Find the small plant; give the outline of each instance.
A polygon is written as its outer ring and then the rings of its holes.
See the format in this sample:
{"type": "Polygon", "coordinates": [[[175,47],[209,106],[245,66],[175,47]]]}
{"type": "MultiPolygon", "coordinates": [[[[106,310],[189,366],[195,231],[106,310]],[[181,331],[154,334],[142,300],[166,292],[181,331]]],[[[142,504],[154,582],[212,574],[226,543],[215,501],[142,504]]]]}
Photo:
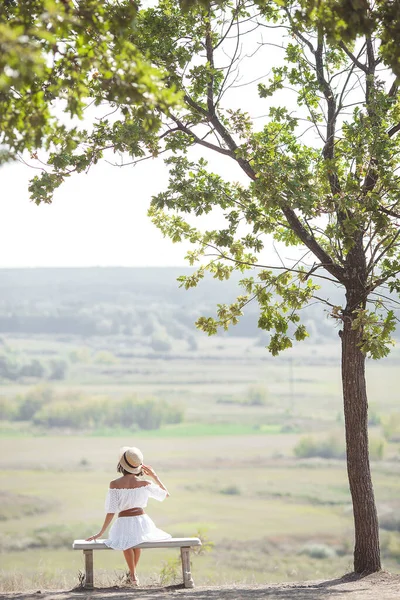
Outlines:
{"type": "Polygon", "coordinates": [[[196,546],[192,548],[192,554],[198,555],[202,555],[212,551],[215,544],[208,538],[207,534],[207,530],[203,529],[198,529],[194,536],[200,539],[202,546],[196,546]]]}
{"type": "Polygon", "coordinates": [[[85,574],[83,571],[79,570],[78,573],[77,578],[78,576],[78,586],[79,588],[83,588],[85,583],[85,574]]]}
{"type": "Polygon", "coordinates": [[[177,558],[175,557],[163,562],[163,565],[160,572],[160,584],[163,586],[168,585],[172,585],[178,582],[180,577],[180,572],[181,562],[179,557],[177,558]]]}

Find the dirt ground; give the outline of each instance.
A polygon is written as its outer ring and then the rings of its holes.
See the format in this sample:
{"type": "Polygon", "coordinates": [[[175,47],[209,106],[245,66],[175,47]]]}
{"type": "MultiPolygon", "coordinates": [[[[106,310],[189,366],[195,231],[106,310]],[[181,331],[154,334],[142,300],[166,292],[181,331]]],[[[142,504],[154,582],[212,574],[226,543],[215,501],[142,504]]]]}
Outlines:
{"type": "Polygon", "coordinates": [[[0,594],[0,600],[67,600],[131,600],[137,597],[146,600],[272,600],[400,600],[400,576],[384,572],[363,577],[347,576],[343,578],[327,581],[315,581],[300,583],[246,586],[201,587],[190,590],[177,586],[162,588],[157,587],[137,588],[118,588],[96,589],[92,591],[79,590],[47,592],[43,591],[0,594]]]}

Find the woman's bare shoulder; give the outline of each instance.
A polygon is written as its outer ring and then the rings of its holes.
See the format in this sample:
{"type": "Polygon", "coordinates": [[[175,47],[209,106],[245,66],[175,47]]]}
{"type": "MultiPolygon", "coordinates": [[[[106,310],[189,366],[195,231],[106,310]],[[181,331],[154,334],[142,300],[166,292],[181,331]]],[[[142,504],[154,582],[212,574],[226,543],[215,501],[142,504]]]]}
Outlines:
{"type": "Polygon", "coordinates": [[[114,480],[110,482],[109,487],[111,489],[134,489],[148,486],[151,482],[145,480],[141,481],[138,481],[134,479],[131,480],[130,477],[127,481],[126,475],[125,477],[121,477],[114,480]]]}
{"type": "Polygon", "coordinates": [[[117,489],[121,487],[123,487],[123,485],[121,485],[123,477],[120,477],[115,479],[110,482],[109,487],[111,489],[117,489]]]}
{"type": "Polygon", "coordinates": [[[138,482],[138,487],[145,487],[152,484],[150,483],[152,482],[145,480],[138,482]]]}

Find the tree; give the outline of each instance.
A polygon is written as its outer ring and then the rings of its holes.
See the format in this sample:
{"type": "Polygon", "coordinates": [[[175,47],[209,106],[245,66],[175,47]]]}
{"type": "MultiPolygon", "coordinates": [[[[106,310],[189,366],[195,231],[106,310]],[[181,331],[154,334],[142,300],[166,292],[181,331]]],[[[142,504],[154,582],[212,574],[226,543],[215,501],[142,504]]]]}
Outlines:
{"type": "MultiPolygon", "coordinates": [[[[299,0],[296,17],[299,21],[304,20],[311,26],[317,18],[324,33],[339,44],[343,42],[352,43],[359,35],[371,35],[378,31],[381,45],[380,53],[386,64],[390,66],[396,75],[400,77],[400,0],[377,0],[373,3],[363,0],[356,2],[352,0],[299,0]]],[[[208,7],[209,0],[180,0],[180,5],[185,12],[196,6],[208,7]]],[[[278,5],[283,5],[290,9],[293,5],[292,0],[275,0],[278,5]]],[[[269,4],[269,0],[259,0],[255,3],[262,9],[269,4]]]]}
{"type": "Polygon", "coordinates": [[[305,18],[310,24],[317,18],[324,32],[332,39],[336,40],[338,44],[352,42],[360,35],[370,36],[378,33],[380,41],[380,54],[385,63],[390,66],[396,75],[400,77],[400,0],[378,0],[371,2],[364,0],[357,2],[353,0],[301,0],[298,16],[301,19],[305,18]]]}
{"type": "MultiPolygon", "coordinates": [[[[131,32],[135,25],[137,6],[132,0],[123,0],[100,2],[96,0],[4,0],[0,9],[0,149],[0,164],[17,156],[27,149],[35,156],[38,148],[49,149],[60,144],[68,130],[68,149],[72,151],[83,138],[80,129],[75,126],[67,127],[60,114],[81,118],[90,98],[95,106],[105,102],[134,104],[144,117],[148,107],[165,107],[178,100],[174,90],[163,85],[164,73],[153,68],[144,58],[129,38],[131,32]]],[[[95,162],[97,154],[93,144],[89,151],[95,162]]],[[[80,172],[80,164],[75,164],[71,169],[80,172]]],[[[150,127],[154,124],[148,118],[146,126],[150,127]]]]}
{"type": "Polygon", "coordinates": [[[301,310],[315,300],[326,304],[333,319],[341,325],[342,373],[348,474],[355,524],[354,571],[361,574],[380,570],[379,530],[368,455],[368,408],[365,374],[366,355],[377,359],[388,355],[396,322],[394,294],[400,294],[400,197],[399,192],[400,106],[397,82],[388,69],[382,73],[378,27],[352,45],[328,35],[317,14],[301,21],[297,5],[245,2],[200,5],[183,14],[172,0],[160,0],[158,6],[138,12],[134,43],[158,67],[169,72],[167,83],[182,91],[184,104],[174,110],[154,110],[160,124],[160,131],[149,130],[142,118],[122,103],[116,122],[105,117],[72,153],[65,150],[65,141],[49,158],[54,171],[35,178],[30,190],[36,201],[49,201],[69,166],[81,161],[88,168],[93,162],[87,146],[103,152],[109,147],[136,162],[165,152],[170,178],[167,189],[153,198],[150,215],[156,225],[176,243],[186,239],[195,246],[188,254],[189,263],[199,267],[192,275],[180,278],[182,287],[195,287],[209,270],[216,279],[228,279],[235,268],[243,273],[243,293],[232,305],[219,304],[216,317],[201,317],[196,325],[210,335],[237,323],[250,301],[259,302],[259,328],[270,333],[269,350],[275,355],[308,336],[301,318],[301,310]],[[267,107],[265,118],[253,121],[247,109],[228,107],[235,99],[232,90],[254,79],[267,107]],[[267,237],[298,251],[295,259],[286,262],[277,252],[277,263],[263,264],[260,258],[267,237]],[[215,155],[231,160],[242,182],[226,181],[205,159],[215,155]],[[198,218],[213,211],[225,217],[225,227],[202,231],[184,218],[186,214],[198,218]],[[335,305],[317,291],[319,279],[330,281],[344,290],[344,305],[335,305]],[[279,48],[270,76],[263,76],[262,51],[279,48]],[[249,75],[243,83],[237,81],[240,67],[249,75]],[[276,29],[284,33],[278,40],[273,36],[276,29]]]}

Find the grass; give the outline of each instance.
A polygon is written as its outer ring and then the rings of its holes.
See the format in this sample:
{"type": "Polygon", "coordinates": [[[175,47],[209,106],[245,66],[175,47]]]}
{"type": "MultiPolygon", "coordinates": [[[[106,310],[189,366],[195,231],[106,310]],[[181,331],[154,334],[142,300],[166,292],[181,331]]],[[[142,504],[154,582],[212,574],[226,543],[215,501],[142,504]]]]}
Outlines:
{"type": "MultiPolygon", "coordinates": [[[[158,438],[186,438],[197,437],[220,436],[235,436],[264,434],[265,435],[277,434],[281,433],[282,427],[279,425],[264,425],[260,426],[242,425],[238,423],[219,423],[215,424],[209,423],[182,423],[175,425],[166,425],[157,430],[141,431],[136,431],[134,434],[135,438],[143,438],[147,439],[158,438]]],[[[98,429],[90,435],[104,437],[132,436],[132,431],[121,429],[98,429]]]]}
{"type": "MultiPolygon", "coordinates": [[[[223,436],[157,440],[143,439],[141,445],[168,485],[172,496],[164,503],[151,503],[147,510],[158,526],[177,536],[193,536],[201,529],[215,545],[210,555],[194,557],[194,572],[197,583],[261,582],[330,577],[343,573],[351,563],[352,525],[349,495],[344,462],[307,463],[290,459],[271,459],[261,464],[261,454],[268,444],[286,435],[267,436],[223,436]],[[344,550],[344,554],[333,559],[313,559],[299,553],[307,543],[320,543],[344,550]],[[225,494],[222,490],[234,486],[237,494],[225,494]]],[[[18,574],[22,568],[27,579],[25,587],[34,586],[42,572],[47,587],[52,587],[52,574],[58,573],[66,587],[76,584],[82,561],[81,553],[69,549],[71,541],[97,531],[102,521],[105,492],[115,466],[110,458],[117,448],[114,439],[77,437],[51,438],[32,438],[27,445],[11,438],[2,441],[6,454],[15,458],[12,477],[3,463],[0,473],[0,489],[6,489],[10,503],[22,494],[24,508],[0,523],[2,545],[9,548],[2,555],[1,586],[22,586],[18,574]],[[39,534],[47,546],[20,551],[11,548],[30,546],[39,534]],[[44,507],[42,514],[29,514],[30,506],[44,507]],[[28,456],[37,469],[23,469],[28,456]],[[85,455],[89,464],[80,467],[78,458],[85,455]]],[[[389,506],[397,502],[400,492],[400,479],[378,467],[373,474],[378,503],[389,506]]],[[[121,552],[96,554],[96,571],[102,575],[98,581],[117,581],[125,569],[121,552]]],[[[145,553],[140,567],[144,581],[157,582],[164,564],[176,557],[176,552],[145,553]]],[[[390,568],[396,571],[396,561],[388,561],[390,568]]]]}
{"type": "MultiPolygon", "coordinates": [[[[337,349],[308,348],[302,356],[295,348],[291,358],[271,359],[267,353],[243,340],[235,346],[225,339],[226,350],[204,346],[193,361],[136,358],[105,367],[91,364],[71,368],[71,379],[53,384],[59,391],[78,390],[85,394],[107,394],[111,400],[128,394],[153,395],[184,404],[187,422],[153,431],[101,430],[86,435],[47,431],[33,436],[26,423],[0,423],[1,448],[0,459],[0,541],[2,545],[0,590],[73,587],[83,566],[82,554],[71,550],[71,541],[97,531],[102,522],[105,491],[115,472],[119,447],[128,444],[141,446],[147,462],[156,467],[172,494],[166,503],[151,503],[147,510],[158,526],[177,536],[193,536],[201,529],[215,545],[211,553],[193,558],[193,570],[196,583],[273,582],[334,577],[351,570],[353,537],[351,506],[345,461],[296,460],[292,449],[305,433],[321,438],[344,430],[337,417],[342,411],[337,349]],[[264,407],[217,403],[222,394],[242,397],[250,385],[263,385],[268,393],[264,407]],[[308,544],[325,544],[335,557],[317,560],[300,552],[308,544]],[[116,378],[120,368],[126,371],[116,378]]],[[[381,415],[397,411],[400,393],[395,362],[369,363],[369,398],[381,415]]],[[[400,465],[392,461],[372,464],[373,478],[378,508],[383,511],[400,509],[400,465]]],[[[163,572],[172,571],[177,551],[144,552],[140,567],[143,582],[158,583],[163,572]]],[[[121,552],[99,552],[94,559],[98,585],[119,583],[125,570],[121,552]]],[[[41,340],[29,342],[29,349],[62,352],[62,344],[41,340]]],[[[26,392],[28,384],[1,385],[0,394],[11,396],[26,392]]],[[[385,567],[399,573],[399,564],[394,557],[385,558],[385,567]]],[[[388,456],[398,453],[398,444],[388,446],[388,456]]],[[[18,339],[18,346],[23,352],[26,340],[18,339]]],[[[374,435],[381,435],[379,427],[374,429],[374,435]]]]}
{"type": "MultiPolygon", "coordinates": [[[[251,546],[243,546],[228,550],[218,549],[218,560],[216,569],[215,551],[209,555],[192,557],[192,572],[196,585],[215,585],[241,583],[255,584],[260,583],[330,578],[341,575],[350,569],[350,557],[341,557],[334,563],[324,560],[317,561],[296,554],[278,553],[260,553],[259,549],[252,550],[251,546]]],[[[37,552],[29,551],[21,555],[11,554],[7,556],[0,572],[0,586],[3,591],[19,591],[25,589],[70,589],[78,584],[79,573],[83,568],[82,552],[64,551],[57,551],[56,562],[50,552],[40,552],[40,559],[37,552]]],[[[166,566],[172,565],[172,574],[175,574],[175,581],[181,582],[180,564],[177,565],[178,551],[153,550],[143,552],[140,564],[140,582],[145,585],[160,584],[162,573],[166,566]]],[[[95,585],[100,587],[120,584],[126,571],[123,562],[122,553],[109,551],[95,553],[95,585]]],[[[166,584],[173,582],[167,579],[166,584]]]]}

